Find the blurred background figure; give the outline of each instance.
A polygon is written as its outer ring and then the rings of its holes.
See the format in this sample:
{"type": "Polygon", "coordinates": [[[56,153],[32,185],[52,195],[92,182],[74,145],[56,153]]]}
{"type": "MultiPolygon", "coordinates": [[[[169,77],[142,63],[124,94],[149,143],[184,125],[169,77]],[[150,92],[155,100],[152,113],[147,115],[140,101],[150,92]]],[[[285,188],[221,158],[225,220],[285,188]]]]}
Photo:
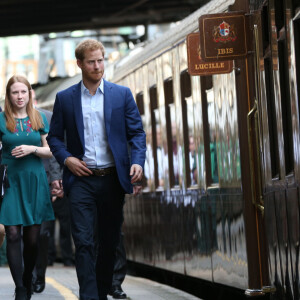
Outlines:
{"type": "Polygon", "coordinates": [[[191,136],[189,138],[189,154],[190,170],[191,184],[194,185],[197,183],[197,178],[196,161],[196,153],[195,148],[196,150],[194,138],[195,137],[191,136]]]}
{"type": "MultiPolygon", "coordinates": [[[[73,243],[72,241],[70,223],[70,216],[67,196],[56,194],[58,195],[53,194],[52,203],[56,219],[59,223],[59,241],[60,257],[64,266],[69,267],[74,265],[73,243]]],[[[48,248],[48,266],[52,266],[54,262],[58,259],[56,243],[55,242],[56,222],[51,222],[50,234],[48,248]]],[[[52,190],[55,194],[55,188],[52,184],[52,190]]],[[[62,182],[61,179],[59,183],[62,190],[62,182]]]]}

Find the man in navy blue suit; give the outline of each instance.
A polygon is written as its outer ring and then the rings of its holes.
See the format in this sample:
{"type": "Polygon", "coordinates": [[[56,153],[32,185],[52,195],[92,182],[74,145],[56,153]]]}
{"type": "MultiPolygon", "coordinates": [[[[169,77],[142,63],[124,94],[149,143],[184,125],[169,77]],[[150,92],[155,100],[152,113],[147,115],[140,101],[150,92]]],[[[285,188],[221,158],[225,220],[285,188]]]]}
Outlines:
{"type": "Polygon", "coordinates": [[[75,53],[77,64],[82,72],[82,81],[61,92],[57,92],[49,134],[47,139],[52,152],[60,164],[64,165],[63,186],[70,202],[72,233],[76,249],[76,270],[79,283],[81,300],[106,300],[111,287],[116,246],[118,244],[123,216],[122,212],[125,193],[138,194],[141,190],[140,182],[142,178],[146,147],[145,135],[137,107],[129,88],[111,83],[103,79],[105,50],[102,44],[95,40],[90,39],[82,42],[76,47],[75,53]],[[98,221],[99,252],[95,263],[93,234],[96,217],[98,221]]]}

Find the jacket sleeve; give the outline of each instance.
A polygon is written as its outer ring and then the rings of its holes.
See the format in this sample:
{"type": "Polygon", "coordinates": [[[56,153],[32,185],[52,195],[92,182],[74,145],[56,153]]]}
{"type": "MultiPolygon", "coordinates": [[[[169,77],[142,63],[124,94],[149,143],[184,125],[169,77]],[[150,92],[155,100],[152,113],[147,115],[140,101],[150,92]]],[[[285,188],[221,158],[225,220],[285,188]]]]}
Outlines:
{"type": "Polygon", "coordinates": [[[56,180],[61,180],[62,178],[62,169],[61,167],[56,160],[54,156],[52,156],[49,160],[49,165],[50,179],[50,183],[51,183],[56,180]]]}
{"type": "Polygon", "coordinates": [[[59,164],[63,166],[64,165],[64,161],[67,157],[72,156],[66,149],[64,132],[65,130],[63,114],[63,109],[61,105],[61,101],[59,93],[56,96],[50,127],[49,133],[47,137],[47,140],[51,151],[54,156],[59,164]]]}
{"type": "Polygon", "coordinates": [[[126,101],[125,116],[126,124],[127,140],[130,147],[131,160],[131,164],[138,164],[144,168],[145,157],[146,151],[146,136],[144,131],[140,114],[131,92],[128,87],[126,90],[126,101]]]}

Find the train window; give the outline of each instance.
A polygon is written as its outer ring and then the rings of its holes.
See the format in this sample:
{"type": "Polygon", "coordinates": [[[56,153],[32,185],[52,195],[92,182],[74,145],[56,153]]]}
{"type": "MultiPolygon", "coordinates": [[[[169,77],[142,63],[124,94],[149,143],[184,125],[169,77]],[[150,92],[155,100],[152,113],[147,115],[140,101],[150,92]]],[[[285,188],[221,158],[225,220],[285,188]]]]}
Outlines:
{"type": "Polygon", "coordinates": [[[285,20],[286,13],[283,6],[283,2],[279,1],[275,1],[276,19],[276,24],[277,30],[279,34],[278,45],[279,71],[280,79],[281,101],[282,117],[283,131],[284,143],[285,165],[286,175],[292,172],[294,168],[294,156],[293,152],[292,121],[291,104],[291,100],[289,80],[289,73],[288,61],[289,57],[287,41],[287,37],[283,21],[285,20]]]}
{"type": "Polygon", "coordinates": [[[157,89],[156,84],[149,89],[150,97],[151,120],[152,134],[152,143],[154,166],[154,179],[156,188],[163,187],[164,185],[163,165],[164,153],[164,148],[162,142],[162,136],[160,123],[159,116],[158,104],[157,93],[157,89]]]}
{"type": "Polygon", "coordinates": [[[182,109],[183,131],[184,148],[189,150],[184,152],[185,158],[186,182],[187,187],[189,187],[197,184],[197,169],[195,140],[194,123],[194,108],[192,96],[191,91],[191,78],[187,71],[183,71],[180,76],[181,99],[182,109]]]}
{"type": "Polygon", "coordinates": [[[144,99],[142,91],[141,93],[137,94],[136,97],[136,101],[139,112],[142,117],[145,114],[144,109],[144,99]]]}
{"type": "Polygon", "coordinates": [[[143,127],[146,133],[146,141],[147,147],[146,158],[144,168],[144,174],[142,182],[143,188],[144,191],[148,191],[151,185],[150,182],[154,177],[153,170],[153,166],[151,162],[151,157],[152,153],[151,148],[152,150],[151,144],[149,141],[149,136],[147,135],[148,129],[148,125],[145,113],[144,104],[144,96],[142,92],[136,95],[136,101],[141,117],[143,125],[143,127]]]}
{"type": "Polygon", "coordinates": [[[270,146],[271,166],[272,178],[279,177],[279,161],[278,140],[277,127],[276,116],[275,100],[274,97],[273,86],[271,74],[272,70],[271,63],[271,57],[264,59],[266,77],[265,78],[266,88],[266,92],[268,112],[268,118],[269,136],[270,146]]]}
{"type": "Polygon", "coordinates": [[[262,14],[262,20],[263,22],[262,27],[262,31],[264,54],[265,76],[265,82],[266,88],[265,88],[267,104],[268,110],[267,109],[268,117],[269,138],[270,144],[270,152],[271,168],[272,178],[279,178],[279,155],[278,136],[276,114],[276,110],[274,90],[274,82],[272,74],[272,59],[270,45],[269,26],[268,19],[268,11],[266,6],[264,6],[262,14]]]}
{"type": "Polygon", "coordinates": [[[164,82],[164,88],[165,104],[166,124],[168,148],[168,157],[169,169],[170,187],[179,186],[179,181],[178,158],[178,150],[177,139],[176,134],[177,136],[176,125],[176,114],[173,93],[173,80],[169,79],[164,82]]]}
{"type": "Polygon", "coordinates": [[[216,137],[216,130],[215,107],[215,96],[213,91],[212,80],[211,75],[206,77],[201,77],[201,83],[202,105],[203,118],[204,140],[205,159],[206,171],[206,175],[207,185],[219,183],[218,168],[217,158],[216,137]]]}
{"type": "MultiPolygon", "coordinates": [[[[295,8],[294,24],[294,30],[295,48],[295,53],[300,53],[300,3],[299,6],[295,8]]],[[[298,98],[300,101],[300,57],[296,55],[295,57],[296,63],[296,69],[297,87],[298,98]]],[[[298,103],[298,108],[300,111],[300,103],[298,103]]],[[[300,112],[299,110],[299,114],[300,116],[300,112]]]]}

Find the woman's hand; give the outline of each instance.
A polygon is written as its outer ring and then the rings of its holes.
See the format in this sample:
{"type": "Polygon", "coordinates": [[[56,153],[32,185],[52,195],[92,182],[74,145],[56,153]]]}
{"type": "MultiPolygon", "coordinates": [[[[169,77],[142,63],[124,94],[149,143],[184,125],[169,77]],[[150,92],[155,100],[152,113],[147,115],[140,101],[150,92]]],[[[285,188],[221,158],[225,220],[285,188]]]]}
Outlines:
{"type": "Polygon", "coordinates": [[[21,145],[16,147],[11,151],[11,155],[17,158],[25,157],[26,156],[30,154],[34,153],[34,152],[36,148],[35,146],[27,145],[21,145]]]}

